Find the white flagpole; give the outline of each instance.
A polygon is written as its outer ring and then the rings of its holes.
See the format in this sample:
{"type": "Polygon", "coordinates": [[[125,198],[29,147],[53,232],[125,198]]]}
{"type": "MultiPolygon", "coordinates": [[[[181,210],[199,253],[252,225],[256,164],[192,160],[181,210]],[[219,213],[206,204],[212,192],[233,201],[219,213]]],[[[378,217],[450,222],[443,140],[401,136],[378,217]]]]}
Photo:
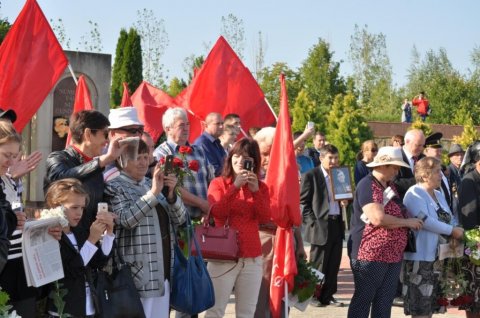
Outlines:
{"type": "Polygon", "coordinates": [[[286,280],[284,282],[284,292],[285,296],[284,298],[285,312],[285,316],[283,317],[288,317],[288,310],[289,306],[288,295],[288,284],[286,280]]]}
{"type": "Polygon", "coordinates": [[[276,120],[277,122],[278,120],[278,118],[274,111],[272,107],[266,98],[264,97],[265,102],[266,102],[270,109],[276,120]]]}
{"type": "Polygon", "coordinates": [[[70,63],[68,64],[68,68],[76,85],[78,86],[78,82],[73,70],[73,69],[70,63]]]}

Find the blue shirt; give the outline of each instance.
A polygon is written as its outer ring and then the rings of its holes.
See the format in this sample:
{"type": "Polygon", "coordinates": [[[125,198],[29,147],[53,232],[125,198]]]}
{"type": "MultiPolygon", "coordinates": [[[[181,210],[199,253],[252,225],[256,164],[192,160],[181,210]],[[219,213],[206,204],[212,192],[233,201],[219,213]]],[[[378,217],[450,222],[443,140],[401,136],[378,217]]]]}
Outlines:
{"type": "Polygon", "coordinates": [[[301,174],[305,173],[310,170],[314,168],[314,165],[312,159],[304,155],[299,155],[297,156],[296,157],[296,161],[299,168],[301,174]]]}
{"type": "Polygon", "coordinates": [[[194,145],[198,146],[202,148],[206,156],[209,163],[214,167],[215,171],[215,176],[220,176],[223,169],[224,160],[226,155],[225,151],[221,145],[219,139],[214,138],[213,136],[206,132],[204,132],[195,140],[194,145]]]}

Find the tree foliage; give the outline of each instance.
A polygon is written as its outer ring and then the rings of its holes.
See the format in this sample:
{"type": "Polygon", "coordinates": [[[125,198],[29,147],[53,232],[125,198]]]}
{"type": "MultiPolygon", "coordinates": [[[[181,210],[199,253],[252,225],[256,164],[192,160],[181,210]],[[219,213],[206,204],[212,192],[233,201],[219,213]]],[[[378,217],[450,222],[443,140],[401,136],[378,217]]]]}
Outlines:
{"type": "Polygon", "coordinates": [[[134,25],[141,38],[142,48],[143,70],[143,76],[145,80],[154,85],[160,87],[164,87],[168,76],[165,73],[164,66],[161,62],[161,59],[165,52],[165,51],[169,44],[169,39],[165,27],[165,23],[163,19],[158,19],[152,10],[145,9],[137,11],[137,20],[134,25]]]}
{"type": "Polygon", "coordinates": [[[243,60],[244,56],[243,54],[245,46],[245,37],[244,24],[243,20],[237,17],[234,14],[230,13],[226,16],[222,16],[221,21],[222,25],[221,29],[221,33],[225,38],[229,44],[239,57],[239,58],[243,60]]]}
{"type": "Polygon", "coordinates": [[[134,28],[130,28],[125,43],[123,54],[123,59],[120,71],[121,82],[126,82],[129,89],[132,93],[136,90],[143,80],[142,71],[142,53],[141,40],[140,36],[134,28]]]}
{"type": "Polygon", "coordinates": [[[409,130],[417,129],[422,130],[425,136],[428,136],[432,134],[433,132],[433,131],[430,124],[422,121],[421,121],[419,117],[417,120],[412,123],[408,129],[409,130]]]}
{"type": "Polygon", "coordinates": [[[196,56],[193,54],[184,59],[183,67],[185,72],[188,76],[188,82],[189,84],[192,80],[194,76],[195,72],[201,68],[205,60],[204,55],[196,56]]]}
{"type": "Polygon", "coordinates": [[[182,79],[180,79],[176,77],[174,77],[170,82],[170,83],[167,90],[169,95],[173,97],[175,97],[187,87],[187,83],[182,79]]]}
{"type": "Polygon", "coordinates": [[[91,20],[88,21],[90,28],[88,32],[81,36],[80,40],[76,49],[78,51],[81,49],[86,52],[101,53],[103,49],[102,41],[98,23],[91,20]]]}
{"type": "Polygon", "coordinates": [[[126,42],[128,37],[128,33],[125,29],[121,29],[116,48],[115,58],[113,66],[112,74],[111,97],[111,106],[118,106],[120,103],[122,98],[123,84],[124,79],[122,78],[121,71],[123,64],[124,51],[126,42]]]}
{"type": "Polygon", "coordinates": [[[305,128],[308,121],[312,121],[315,122],[315,118],[312,118],[312,115],[314,115],[315,103],[309,99],[308,95],[303,88],[298,94],[293,105],[292,112],[293,121],[292,126],[292,131],[303,131],[305,128]]]}
{"type": "Polygon", "coordinates": [[[454,136],[453,141],[454,139],[454,142],[459,144],[465,149],[476,140],[480,140],[480,135],[477,130],[474,126],[472,117],[470,117],[465,119],[464,125],[464,129],[461,135],[459,136],[454,136]]]}
{"type": "Polygon", "coordinates": [[[353,166],[355,162],[357,153],[360,149],[362,142],[373,137],[372,133],[365,119],[354,95],[350,93],[343,95],[340,94],[336,96],[331,110],[327,117],[327,140],[338,148],[341,162],[346,165],[353,166]]]}
{"type": "Polygon", "coordinates": [[[65,27],[61,18],[60,18],[55,21],[52,19],[50,19],[50,24],[59,42],[64,50],[66,49],[70,49],[70,42],[71,40],[67,35],[65,27]]]}
{"type": "Polygon", "coordinates": [[[3,40],[10,29],[11,27],[11,25],[6,18],[4,19],[0,19],[0,43],[4,41],[3,40]]]}
{"type": "Polygon", "coordinates": [[[253,74],[258,83],[262,80],[262,71],[265,67],[265,56],[267,48],[267,43],[266,38],[263,37],[261,31],[259,31],[258,34],[258,40],[254,46],[253,48],[254,62],[253,74]]]}

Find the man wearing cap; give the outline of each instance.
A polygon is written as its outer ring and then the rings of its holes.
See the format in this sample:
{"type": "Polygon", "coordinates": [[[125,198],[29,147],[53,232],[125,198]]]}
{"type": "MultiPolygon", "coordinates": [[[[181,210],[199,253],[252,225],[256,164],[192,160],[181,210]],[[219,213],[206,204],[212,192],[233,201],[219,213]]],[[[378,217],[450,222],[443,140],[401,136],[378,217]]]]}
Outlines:
{"type": "Polygon", "coordinates": [[[402,200],[407,190],[416,183],[414,175],[414,167],[416,163],[424,156],[422,153],[425,143],[425,137],[422,130],[418,129],[408,130],[404,138],[405,143],[402,149],[402,157],[404,162],[408,164],[410,168],[401,167],[396,180],[394,182],[402,200]]]}
{"type": "Polygon", "coordinates": [[[325,279],[320,297],[312,300],[311,304],[315,306],[343,306],[343,303],[338,302],[333,296],[337,291],[337,277],[340,266],[343,246],[344,230],[340,204],[334,200],[332,187],[329,173],[331,168],[339,166],[339,156],[338,149],[334,146],[330,144],[320,148],[320,166],[310,170],[303,175],[301,183],[300,198],[300,203],[302,208],[303,220],[305,231],[305,241],[311,243],[310,254],[310,260],[315,268],[325,274],[325,279]]]}
{"type": "MultiPolygon", "coordinates": [[[[441,142],[440,144],[440,140],[443,136],[442,133],[437,132],[432,134],[426,138],[425,143],[425,148],[424,152],[425,156],[429,157],[433,157],[441,161],[442,159],[442,154],[443,148],[441,142]]],[[[447,178],[443,172],[441,172],[442,176],[442,180],[440,190],[443,194],[447,202],[452,210],[452,198],[450,186],[449,182],[447,178]]]]}
{"type": "Polygon", "coordinates": [[[219,138],[222,135],[224,127],[224,122],[221,115],[213,112],[208,114],[205,119],[205,129],[203,133],[195,140],[194,145],[201,147],[204,151],[209,163],[214,167],[215,171],[215,177],[220,176],[223,168],[224,159],[226,155],[225,151],[221,145],[219,138]]]}
{"type": "Polygon", "coordinates": [[[462,163],[465,152],[459,144],[452,144],[449,150],[448,155],[450,163],[447,168],[449,172],[448,176],[449,180],[450,188],[452,195],[452,210],[458,221],[458,189],[460,185],[462,177],[460,172],[460,168],[462,163]]]}
{"type": "MultiPolygon", "coordinates": [[[[110,110],[108,117],[110,123],[109,130],[109,139],[112,140],[116,138],[137,137],[141,137],[144,131],[144,125],[138,118],[137,109],[133,107],[123,107],[110,110]]],[[[106,167],[104,174],[104,181],[106,182],[111,180],[121,174],[113,164],[106,167]]]]}

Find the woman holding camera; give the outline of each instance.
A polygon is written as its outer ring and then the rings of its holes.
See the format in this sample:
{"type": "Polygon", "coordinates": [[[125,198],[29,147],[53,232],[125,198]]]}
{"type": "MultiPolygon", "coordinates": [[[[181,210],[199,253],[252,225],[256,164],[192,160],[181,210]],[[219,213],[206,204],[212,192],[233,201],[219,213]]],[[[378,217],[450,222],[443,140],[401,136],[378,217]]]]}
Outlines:
{"type": "Polygon", "coordinates": [[[270,218],[270,203],[267,185],[258,180],[260,168],[260,152],[257,142],[249,138],[245,138],[235,143],[228,155],[225,162],[222,176],[215,178],[210,184],[208,191],[208,200],[211,205],[211,213],[215,221],[215,227],[224,226],[228,219],[228,224],[238,231],[239,259],[237,263],[227,262],[209,261],[207,267],[213,283],[215,294],[215,305],[206,312],[205,318],[223,317],[232,289],[234,289],[236,305],[236,316],[241,317],[253,317],[255,310],[262,277],[262,254],[258,228],[260,223],[267,223],[270,218]]]}
{"type": "Polygon", "coordinates": [[[437,271],[442,262],[437,263],[437,246],[448,237],[460,240],[463,236],[463,229],[457,226],[446,200],[441,191],[437,190],[440,186],[442,178],[441,171],[441,163],[438,159],[431,157],[425,157],[417,162],[415,166],[415,178],[417,183],[408,190],[404,198],[404,203],[408,210],[409,215],[423,220],[425,225],[416,233],[416,253],[406,252],[404,256],[403,280],[404,284],[404,313],[413,317],[431,317],[433,313],[439,312],[441,308],[437,301],[438,296],[439,278],[434,272],[434,266],[437,271]],[[427,290],[425,286],[433,286],[427,290]]]}

